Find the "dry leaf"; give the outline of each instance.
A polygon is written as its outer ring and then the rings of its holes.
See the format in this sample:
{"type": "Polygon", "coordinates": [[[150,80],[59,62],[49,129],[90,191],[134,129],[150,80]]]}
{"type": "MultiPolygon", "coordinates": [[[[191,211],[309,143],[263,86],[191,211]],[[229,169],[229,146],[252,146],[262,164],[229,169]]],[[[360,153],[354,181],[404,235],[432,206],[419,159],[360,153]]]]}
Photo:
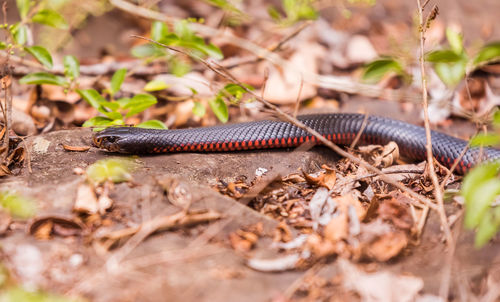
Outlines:
{"type": "Polygon", "coordinates": [[[258,271],[269,272],[277,272],[295,269],[299,262],[301,258],[299,254],[293,254],[277,258],[271,259],[251,259],[247,262],[247,266],[253,269],[258,271]]]}
{"type": "Polygon", "coordinates": [[[379,202],[378,213],[381,219],[385,221],[389,221],[397,227],[404,230],[410,230],[414,223],[410,211],[409,205],[405,202],[391,196],[379,197],[379,202]]]}
{"type": "Polygon", "coordinates": [[[332,242],[336,242],[343,239],[347,238],[349,234],[349,223],[348,219],[347,212],[341,212],[331,219],[327,226],[326,226],[324,231],[325,235],[325,239],[326,239],[332,242]]]}
{"type": "Polygon", "coordinates": [[[77,193],[76,200],[74,205],[73,210],[77,212],[89,214],[95,214],[99,212],[99,207],[96,195],[94,191],[93,187],[86,183],[81,183],[77,189],[77,193]]]}
{"type": "Polygon", "coordinates": [[[335,243],[329,240],[325,240],[318,234],[315,233],[308,236],[306,243],[307,249],[313,253],[317,258],[323,258],[332,255],[337,254],[338,249],[335,243]]]}
{"type": "Polygon", "coordinates": [[[254,242],[243,237],[238,234],[238,232],[234,232],[229,234],[229,238],[231,246],[234,250],[241,252],[247,252],[251,250],[254,246],[255,242],[254,242]]]}
{"type": "Polygon", "coordinates": [[[64,144],[62,144],[63,149],[67,151],[82,152],[88,151],[90,148],[90,146],[72,146],[64,144]]]}
{"type": "Polygon", "coordinates": [[[403,275],[396,275],[387,271],[372,273],[365,273],[349,262],[343,259],[339,259],[338,264],[344,276],[343,283],[346,288],[356,291],[361,297],[361,301],[366,302],[410,302],[414,301],[424,284],[421,278],[403,275]]]}
{"type": "Polygon", "coordinates": [[[396,232],[391,232],[384,234],[374,241],[368,244],[365,248],[365,254],[370,258],[376,259],[378,261],[384,262],[400,254],[401,251],[406,247],[408,243],[408,237],[404,232],[398,231],[396,232]]]}

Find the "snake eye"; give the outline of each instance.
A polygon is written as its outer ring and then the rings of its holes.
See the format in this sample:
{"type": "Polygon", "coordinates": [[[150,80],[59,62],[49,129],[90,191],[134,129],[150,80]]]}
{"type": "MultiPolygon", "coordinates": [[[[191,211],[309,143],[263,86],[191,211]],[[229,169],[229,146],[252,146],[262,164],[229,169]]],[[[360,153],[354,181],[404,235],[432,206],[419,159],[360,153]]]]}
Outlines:
{"type": "Polygon", "coordinates": [[[94,137],[93,141],[95,146],[99,147],[100,146],[101,146],[103,138],[94,137]]]}

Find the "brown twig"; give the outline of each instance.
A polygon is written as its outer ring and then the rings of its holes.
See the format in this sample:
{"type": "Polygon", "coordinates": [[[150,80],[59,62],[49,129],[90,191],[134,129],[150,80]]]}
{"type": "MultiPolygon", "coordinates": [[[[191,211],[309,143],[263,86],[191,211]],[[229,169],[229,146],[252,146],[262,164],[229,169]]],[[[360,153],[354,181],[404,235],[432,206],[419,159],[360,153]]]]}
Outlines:
{"type": "Polygon", "coordinates": [[[301,80],[298,93],[297,96],[294,108],[293,117],[295,117],[297,116],[300,105],[300,99],[303,87],[303,84],[304,82],[302,78],[301,80]]]}
{"type": "MultiPolygon", "coordinates": [[[[112,74],[118,70],[124,68],[128,70],[134,70],[134,75],[139,76],[150,76],[163,73],[165,72],[165,68],[154,68],[154,66],[145,66],[141,60],[132,60],[134,61],[118,62],[106,62],[89,65],[80,65],[80,74],[88,76],[99,76],[112,74]]],[[[18,76],[22,76],[33,72],[46,71],[53,74],[64,75],[64,66],[60,64],[56,64],[53,68],[49,70],[42,65],[34,61],[19,57],[14,55],[10,55],[10,59],[11,63],[16,64],[16,68],[13,71],[13,75],[18,76]]],[[[7,52],[2,50],[0,53],[0,58],[7,58],[8,54],[7,52]]]]}
{"type": "MultiPolygon", "coordinates": [[[[432,153],[432,144],[428,108],[427,87],[424,57],[424,51],[425,35],[427,27],[424,22],[423,13],[423,8],[421,0],[416,0],[417,3],[419,23],[420,57],[419,59],[421,72],[422,84],[423,109],[424,113],[424,123],[427,141],[426,145],[428,166],[429,170],[429,175],[432,181],[434,188],[434,196],[438,205],[437,210],[446,239],[447,244],[450,248],[449,252],[452,258],[455,245],[448,221],[446,213],[444,208],[443,195],[435,169],[433,156],[432,153]]],[[[445,269],[442,272],[442,280],[440,288],[440,297],[445,300],[448,300],[450,271],[451,270],[445,269]]]]}
{"type": "MultiPolygon", "coordinates": [[[[221,65],[227,69],[231,69],[237,67],[249,64],[254,64],[266,59],[262,56],[256,57],[253,55],[249,56],[240,58],[235,61],[227,62],[222,62],[221,65]]],[[[298,35],[298,34],[313,22],[308,21],[303,23],[288,35],[287,34],[284,38],[274,45],[267,49],[271,52],[275,52],[281,50],[282,46],[287,42],[298,35]]]]}
{"type": "Polygon", "coordinates": [[[314,138],[340,155],[347,158],[353,162],[372,172],[377,173],[383,181],[394,186],[419,201],[419,203],[414,204],[420,208],[424,204],[433,209],[437,209],[436,205],[432,203],[429,199],[411,190],[400,183],[395,181],[377,168],[343,150],[343,149],[327,139],[315,130],[307,126],[292,116],[286,113],[278,107],[256,94],[233,76],[226,70],[216,63],[211,61],[209,62],[185,51],[164,44],[145,37],[133,35],[132,37],[142,39],[182,54],[192,57],[200,62],[223,78],[239,86],[257,100],[275,112],[282,119],[311,134],[314,138]]]}
{"type": "Polygon", "coordinates": [[[369,114],[365,114],[362,124],[359,131],[358,132],[356,136],[350,146],[349,149],[354,149],[358,142],[367,125],[368,115],[369,114]]]}

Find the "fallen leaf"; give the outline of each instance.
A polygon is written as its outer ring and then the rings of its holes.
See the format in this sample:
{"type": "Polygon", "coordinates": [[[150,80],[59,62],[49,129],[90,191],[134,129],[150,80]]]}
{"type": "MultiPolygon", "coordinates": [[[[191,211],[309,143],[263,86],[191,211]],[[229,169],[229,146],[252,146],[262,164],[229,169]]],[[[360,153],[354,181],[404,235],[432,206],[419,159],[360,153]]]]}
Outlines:
{"type": "Polygon", "coordinates": [[[288,270],[295,269],[299,262],[301,258],[299,254],[293,254],[271,259],[251,259],[247,261],[247,266],[255,270],[265,272],[279,272],[288,270]]]}
{"type": "Polygon", "coordinates": [[[241,236],[238,233],[234,232],[229,234],[229,238],[231,246],[234,250],[241,252],[246,252],[250,251],[253,247],[254,243],[241,236]]]}
{"type": "Polygon", "coordinates": [[[90,148],[90,146],[72,146],[64,144],[62,144],[63,149],[67,151],[82,152],[88,151],[90,148]]]}
{"type": "Polygon", "coordinates": [[[324,233],[325,239],[326,239],[332,242],[336,242],[343,239],[347,238],[349,234],[349,224],[348,217],[346,212],[341,212],[334,217],[333,217],[325,228],[324,233]]]}
{"type": "Polygon", "coordinates": [[[375,259],[378,261],[383,262],[393,258],[401,253],[402,250],[407,246],[408,242],[408,237],[404,232],[400,231],[391,232],[384,234],[377,239],[367,245],[364,250],[366,255],[370,258],[375,259]]]}
{"type": "Polygon", "coordinates": [[[95,214],[99,212],[99,206],[97,198],[95,193],[93,187],[88,184],[84,182],[79,185],[77,189],[76,201],[72,209],[77,212],[89,214],[95,214]]]}
{"type": "Polygon", "coordinates": [[[80,235],[87,229],[81,222],[77,221],[72,217],[68,217],[60,215],[47,215],[43,216],[36,217],[30,222],[27,228],[29,233],[34,236],[38,239],[49,239],[53,235],[64,237],[80,235]]]}
{"type": "Polygon", "coordinates": [[[338,265],[343,275],[343,284],[345,288],[356,291],[361,297],[361,301],[366,302],[412,302],[417,298],[418,292],[422,289],[424,284],[421,278],[404,275],[397,275],[388,271],[384,271],[373,273],[366,273],[362,271],[345,259],[338,259],[338,265]]]}
{"type": "Polygon", "coordinates": [[[400,229],[406,230],[410,230],[414,223],[413,219],[410,212],[410,208],[408,204],[401,198],[397,199],[392,196],[378,196],[379,200],[378,214],[382,220],[390,222],[400,229]]]}

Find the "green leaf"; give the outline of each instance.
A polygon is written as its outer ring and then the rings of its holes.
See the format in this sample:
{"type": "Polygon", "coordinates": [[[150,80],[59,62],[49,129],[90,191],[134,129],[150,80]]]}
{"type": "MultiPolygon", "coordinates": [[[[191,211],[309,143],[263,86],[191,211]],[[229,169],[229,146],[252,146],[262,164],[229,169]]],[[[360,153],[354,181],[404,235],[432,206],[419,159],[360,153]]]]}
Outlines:
{"type": "Polygon", "coordinates": [[[162,49],[160,48],[155,45],[149,44],[141,44],[143,45],[139,45],[132,48],[131,53],[134,57],[141,58],[152,57],[156,57],[165,55],[167,53],[162,49]]]}
{"type": "Polygon", "coordinates": [[[124,80],[127,72],[127,68],[123,68],[118,70],[113,74],[111,81],[111,94],[114,95],[119,91],[124,80]]]}
{"type": "Polygon", "coordinates": [[[167,129],[167,126],[162,122],[158,120],[148,120],[135,126],[139,128],[154,129],[167,129]]]}
{"type": "Polygon", "coordinates": [[[481,48],[477,55],[475,57],[473,61],[476,66],[491,62],[500,60],[500,42],[496,42],[489,44],[481,48]]]}
{"type": "Polygon", "coordinates": [[[11,35],[12,34],[16,43],[20,45],[24,45],[27,41],[28,32],[28,28],[26,25],[18,23],[17,23],[12,27],[11,31],[11,35]]]}
{"type": "Polygon", "coordinates": [[[163,22],[158,21],[154,21],[151,26],[151,39],[156,41],[160,41],[161,39],[169,34],[169,31],[165,23],[163,22]]]}
{"type": "Polygon", "coordinates": [[[148,82],[143,89],[146,91],[150,92],[151,91],[158,91],[166,89],[169,87],[164,81],[160,80],[153,80],[149,82],[148,82]]]}
{"type": "Polygon", "coordinates": [[[129,98],[124,98],[126,97],[122,98],[121,98],[115,101],[118,105],[119,103],[120,108],[125,108],[125,106],[132,100],[129,98]]]}
{"type": "Polygon", "coordinates": [[[268,14],[274,21],[278,21],[282,19],[282,17],[280,13],[277,8],[273,6],[269,6],[267,10],[268,14]]]}
{"type": "Polygon", "coordinates": [[[19,14],[22,20],[26,17],[30,8],[30,0],[16,0],[16,2],[19,14]]]}
{"type": "Polygon", "coordinates": [[[105,98],[98,93],[95,89],[87,89],[83,90],[77,89],[77,93],[86,101],[93,107],[97,109],[103,104],[107,102],[105,98]]]}
{"type": "Polygon", "coordinates": [[[433,51],[427,54],[426,57],[426,61],[432,62],[435,63],[441,63],[456,62],[462,60],[462,55],[458,54],[451,50],[436,50],[438,51],[433,51]]]}
{"type": "Polygon", "coordinates": [[[128,113],[126,115],[127,118],[143,111],[155,104],[157,103],[157,101],[155,97],[151,95],[147,94],[136,94],[124,107],[125,109],[129,109],[128,113]]]}
{"type": "Polygon", "coordinates": [[[63,60],[64,66],[64,72],[66,76],[67,77],[73,80],[79,77],[80,73],[80,67],[78,59],[74,56],[70,55],[66,55],[63,60]]]}
{"type": "Polygon", "coordinates": [[[106,117],[98,116],[96,117],[94,117],[86,121],[82,126],[83,127],[87,127],[104,126],[108,126],[113,125],[114,120],[111,119],[106,117]]]}
{"type": "MultiPolygon", "coordinates": [[[[98,110],[100,112],[105,115],[105,116],[113,121],[118,120],[123,120],[123,116],[118,112],[116,111],[109,111],[105,110],[103,106],[100,106],[98,110]]],[[[108,101],[107,103],[109,103],[108,101]]]]}
{"type": "Polygon", "coordinates": [[[53,63],[52,58],[50,54],[44,47],[38,46],[33,46],[29,47],[25,47],[24,49],[28,52],[39,62],[44,66],[49,69],[51,69],[53,65],[53,63]]]}
{"type": "Polygon", "coordinates": [[[18,218],[26,219],[32,217],[36,212],[36,203],[32,200],[15,193],[8,191],[2,191],[0,194],[0,207],[8,211],[12,215],[18,218]]]}
{"type": "Polygon", "coordinates": [[[500,192],[500,179],[494,178],[493,179],[485,180],[481,181],[477,187],[471,192],[470,201],[466,205],[465,222],[465,226],[470,229],[471,229],[479,225],[485,214],[490,207],[495,198],[500,192]]]}
{"type": "Polygon", "coordinates": [[[446,36],[452,50],[454,52],[459,55],[463,52],[463,35],[453,30],[452,28],[448,27],[446,30],[446,36]]]}
{"type": "Polygon", "coordinates": [[[398,74],[403,74],[403,69],[399,62],[390,58],[382,59],[376,60],[367,64],[364,68],[362,78],[364,82],[371,83],[376,83],[380,81],[386,74],[390,72],[394,72],[398,74]]]}
{"type": "Polygon", "coordinates": [[[43,10],[39,10],[32,18],[32,21],[38,23],[42,24],[61,29],[68,29],[68,25],[64,18],[57,12],[53,10],[49,9],[41,9],[43,10]]]}
{"type": "Polygon", "coordinates": [[[191,69],[191,65],[188,63],[175,57],[171,57],[173,58],[169,61],[169,69],[172,74],[178,77],[181,77],[188,73],[191,69]]]}
{"type": "Polygon", "coordinates": [[[435,71],[441,80],[447,85],[452,87],[458,84],[465,76],[466,71],[466,67],[467,61],[460,61],[455,63],[436,63],[434,66],[435,71]]]}
{"type": "Polygon", "coordinates": [[[103,183],[107,181],[111,181],[115,183],[121,182],[128,181],[132,179],[131,173],[134,167],[131,160],[117,159],[103,159],[105,160],[100,160],[89,166],[86,171],[86,174],[89,180],[96,184],[103,183]]]}
{"type": "Polygon", "coordinates": [[[498,231],[500,227],[500,206],[496,206],[495,208],[489,209],[481,220],[477,229],[475,240],[475,247],[479,248],[485,245],[498,231]]]}
{"type": "Polygon", "coordinates": [[[217,97],[209,101],[209,105],[212,110],[217,117],[221,122],[226,123],[228,120],[228,109],[226,104],[222,98],[221,97],[217,97]]]}
{"type": "Polygon", "coordinates": [[[19,83],[24,84],[47,84],[60,86],[64,87],[68,84],[65,78],[48,73],[44,72],[38,72],[36,73],[32,73],[25,76],[19,80],[19,83]]]}
{"type": "Polygon", "coordinates": [[[115,101],[116,102],[106,101],[99,104],[101,105],[101,106],[109,109],[113,111],[118,111],[119,107],[120,109],[120,104],[115,101]]]}
{"type": "Polygon", "coordinates": [[[492,146],[499,145],[500,143],[500,135],[496,133],[487,133],[489,134],[483,133],[479,133],[479,134],[475,136],[470,140],[469,144],[474,147],[485,146],[492,146]]]}
{"type": "Polygon", "coordinates": [[[479,185],[483,182],[496,177],[497,174],[500,167],[500,161],[484,164],[477,166],[470,171],[466,176],[463,181],[461,191],[461,195],[465,198],[466,204],[473,202],[473,196],[474,192],[479,185]]]}
{"type": "Polygon", "coordinates": [[[206,109],[200,102],[196,101],[194,102],[194,106],[192,110],[193,114],[197,116],[202,117],[204,116],[206,112],[206,109]]]}

